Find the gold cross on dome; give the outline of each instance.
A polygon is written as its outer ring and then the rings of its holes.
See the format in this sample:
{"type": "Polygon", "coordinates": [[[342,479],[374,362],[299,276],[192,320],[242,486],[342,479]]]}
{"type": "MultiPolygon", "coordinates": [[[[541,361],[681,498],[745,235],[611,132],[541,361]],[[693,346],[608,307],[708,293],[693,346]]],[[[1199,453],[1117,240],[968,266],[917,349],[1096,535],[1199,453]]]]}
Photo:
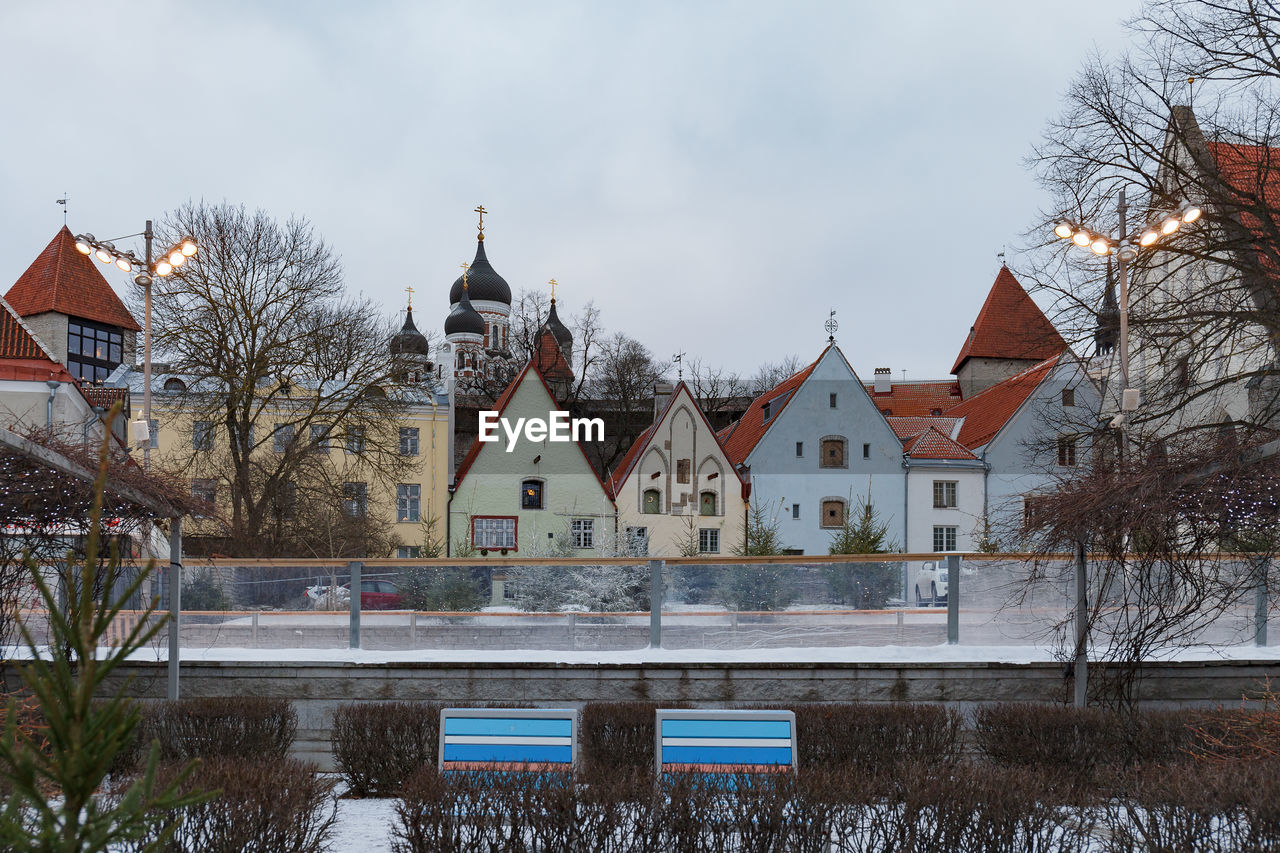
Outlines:
{"type": "Polygon", "coordinates": [[[551,289],[551,298],[554,303],[555,300],[555,289],[557,285],[557,281],[553,278],[549,282],[551,289]]]}
{"type": "Polygon", "coordinates": [[[468,289],[467,274],[470,265],[464,261],[461,265],[463,272],[463,280],[464,290],[468,289]]]}
{"type": "Polygon", "coordinates": [[[416,291],[410,286],[404,289],[408,296],[408,309],[412,307],[411,305],[412,293],[416,291]]]}
{"type": "Polygon", "coordinates": [[[483,215],[487,212],[482,205],[479,205],[473,210],[479,214],[479,231],[483,232],[484,228],[483,221],[483,215]]]}

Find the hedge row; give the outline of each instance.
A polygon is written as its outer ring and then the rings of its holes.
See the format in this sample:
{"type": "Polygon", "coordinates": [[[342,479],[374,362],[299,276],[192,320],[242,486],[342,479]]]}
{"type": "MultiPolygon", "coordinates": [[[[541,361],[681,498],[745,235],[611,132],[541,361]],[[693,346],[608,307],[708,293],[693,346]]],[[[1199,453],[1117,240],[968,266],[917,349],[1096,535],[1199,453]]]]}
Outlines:
{"type": "Polygon", "coordinates": [[[1132,777],[1124,798],[1062,801],[1056,795],[1057,778],[1050,772],[963,761],[942,769],[931,763],[902,763],[891,773],[870,774],[852,767],[811,769],[801,773],[735,777],[728,780],[682,774],[657,782],[648,774],[619,772],[579,786],[566,774],[441,774],[431,767],[420,768],[403,787],[393,831],[396,850],[406,853],[448,853],[479,850],[526,851],[563,850],[656,851],[956,851],[960,853],[1070,853],[1101,849],[1122,853],[1142,851],[1264,851],[1280,846],[1280,766],[1270,763],[1149,768],[1132,777]]]}

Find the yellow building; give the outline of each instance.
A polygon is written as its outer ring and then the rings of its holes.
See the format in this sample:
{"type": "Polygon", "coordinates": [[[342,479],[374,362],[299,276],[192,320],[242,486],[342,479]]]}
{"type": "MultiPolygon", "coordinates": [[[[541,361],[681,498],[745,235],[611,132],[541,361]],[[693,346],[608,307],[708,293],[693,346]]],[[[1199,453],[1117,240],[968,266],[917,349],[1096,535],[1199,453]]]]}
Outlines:
{"type": "MultiPolygon", "coordinates": [[[[416,557],[443,543],[452,452],[449,396],[435,386],[423,336],[414,328],[410,311],[401,332],[392,339],[391,348],[399,363],[397,381],[381,386],[364,414],[336,416],[337,410],[351,408],[332,395],[325,398],[297,385],[264,388],[246,438],[250,449],[244,475],[255,479],[254,495],[270,495],[257,515],[257,530],[273,524],[288,534],[291,524],[311,538],[295,556],[328,555],[416,557]],[[387,533],[378,542],[391,542],[394,552],[357,554],[350,541],[349,518],[386,522],[371,526],[387,533]]],[[[152,378],[150,465],[160,470],[179,471],[191,481],[192,493],[214,505],[209,517],[190,520],[184,531],[194,550],[227,551],[232,530],[245,530],[245,522],[232,526],[232,482],[238,465],[229,445],[226,423],[200,407],[201,389],[188,377],[169,372],[168,365],[154,364],[152,378]]],[[[121,365],[106,384],[129,388],[133,417],[141,419],[144,406],[142,367],[121,365]]]]}

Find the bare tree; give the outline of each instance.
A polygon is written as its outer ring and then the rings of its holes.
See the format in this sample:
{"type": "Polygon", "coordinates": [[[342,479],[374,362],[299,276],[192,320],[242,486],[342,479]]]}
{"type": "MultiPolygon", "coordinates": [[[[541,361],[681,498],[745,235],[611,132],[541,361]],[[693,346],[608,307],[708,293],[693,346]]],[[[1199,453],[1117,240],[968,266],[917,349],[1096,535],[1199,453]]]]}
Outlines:
{"type": "Polygon", "coordinates": [[[653,421],[653,387],[670,365],[655,360],[649,350],[640,342],[621,333],[615,333],[600,344],[600,355],[592,365],[590,379],[591,407],[605,416],[612,441],[591,445],[597,470],[602,473],[611,470],[639,436],[653,421]]]}
{"type": "Polygon", "coordinates": [[[776,362],[766,362],[759,367],[755,375],[746,384],[748,394],[754,397],[767,392],[803,368],[803,364],[798,356],[791,354],[776,362]]]}
{"type": "MultiPolygon", "coordinates": [[[[1126,231],[1135,236],[1189,199],[1204,211],[1200,220],[1139,250],[1130,270],[1131,386],[1142,391],[1143,406],[1131,420],[1130,437],[1144,443],[1188,432],[1272,428],[1280,411],[1280,385],[1273,342],[1280,333],[1280,306],[1274,281],[1280,262],[1280,70],[1276,60],[1280,31],[1275,7],[1250,0],[1164,0],[1150,4],[1131,25],[1136,47],[1116,60],[1093,56],[1068,91],[1063,113],[1051,123],[1030,161],[1053,200],[1034,232],[1040,240],[1064,217],[1104,234],[1118,235],[1117,200],[1122,189],[1127,193],[1126,231]]],[[[1025,274],[1055,300],[1060,328],[1083,350],[1092,336],[1104,354],[1116,345],[1115,282],[1107,262],[1056,240],[1025,274]]]]}
{"type": "Polygon", "coordinates": [[[723,367],[710,365],[700,358],[694,358],[687,365],[689,387],[702,410],[714,422],[719,414],[737,412],[745,408],[744,401],[749,403],[751,383],[741,378],[738,374],[723,367]]]}
{"type": "Polygon", "coordinates": [[[155,346],[184,382],[166,402],[185,415],[192,439],[178,464],[199,476],[216,478],[231,500],[224,540],[234,553],[276,554],[294,538],[273,536],[272,518],[291,491],[316,496],[315,489],[328,485],[322,499],[338,507],[346,482],[394,482],[409,461],[398,453],[398,427],[408,391],[396,388],[396,374],[387,343],[392,330],[372,302],[346,295],[339,259],[304,219],[278,222],[262,211],[250,213],[243,206],[190,204],[172,213],[159,229],[167,239],[186,234],[197,238],[201,251],[167,278],[158,278],[154,290],[155,346]],[[327,450],[335,447],[344,451],[336,463],[327,450]],[[333,477],[334,464],[342,468],[343,476],[333,477]]]}

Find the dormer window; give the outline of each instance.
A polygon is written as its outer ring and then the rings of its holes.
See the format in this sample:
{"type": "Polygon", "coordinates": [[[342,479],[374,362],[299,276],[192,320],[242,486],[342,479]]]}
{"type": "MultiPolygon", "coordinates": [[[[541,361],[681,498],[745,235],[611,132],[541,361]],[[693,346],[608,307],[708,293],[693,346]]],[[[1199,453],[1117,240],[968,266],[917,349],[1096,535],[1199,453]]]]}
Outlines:
{"type": "Polygon", "coordinates": [[[74,319],[68,322],[68,352],[67,365],[69,370],[76,378],[91,382],[105,380],[123,360],[123,334],[121,328],[82,320],[74,319]]]}
{"type": "Polygon", "coordinates": [[[182,379],[175,377],[171,377],[163,384],[163,390],[170,393],[182,393],[186,391],[186,384],[182,379]]]}

